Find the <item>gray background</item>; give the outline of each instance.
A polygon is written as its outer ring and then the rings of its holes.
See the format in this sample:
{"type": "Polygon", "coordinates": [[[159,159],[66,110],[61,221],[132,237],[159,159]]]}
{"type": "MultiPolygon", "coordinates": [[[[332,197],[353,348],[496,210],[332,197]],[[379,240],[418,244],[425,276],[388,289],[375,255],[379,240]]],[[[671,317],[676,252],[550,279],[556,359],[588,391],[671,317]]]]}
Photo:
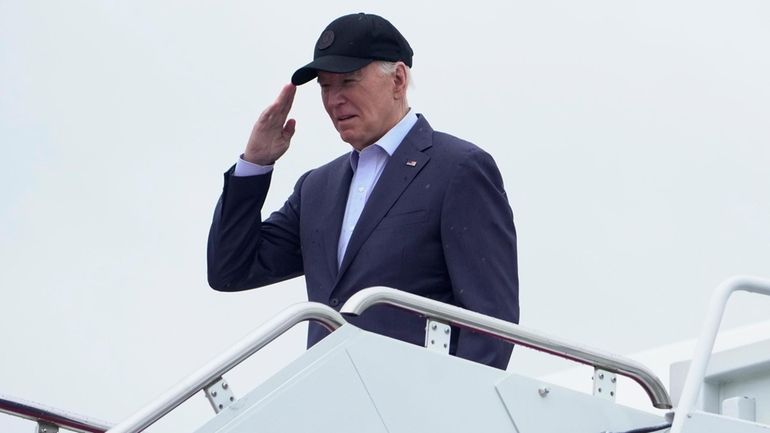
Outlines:
{"type": "MultiPolygon", "coordinates": [[[[47,1],[0,0],[0,313],[0,392],[65,408],[110,421],[120,421],[284,307],[305,298],[302,278],[238,295],[215,293],[205,283],[205,249],[208,226],[224,172],[242,150],[256,116],[273,100],[294,69],[310,60],[316,37],[333,17],[363,10],[387,16],[408,39],[416,52],[411,106],[426,115],[434,127],[478,143],[495,157],[504,177],[519,234],[522,324],[617,353],[629,353],[696,336],[712,289],[726,277],[741,273],[770,277],[770,55],[770,3],[761,0],[728,2],[676,1],[349,2],[47,1]]],[[[350,149],[339,139],[322,108],[316,83],[300,87],[293,111],[298,124],[292,148],[276,167],[267,209],[280,207],[300,174],[350,149]]],[[[304,328],[299,327],[228,376],[239,395],[304,350],[304,328]]],[[[732,301],[724,325],[728,328],[768,318],[769,300],[741,294],[732,301]]],[[[178,432],[211,416],[203,396],[197,396],[154,430],[178,432]]],[[[528,374],[545,374],[566,367],[545,356],[517,348],[510,368],[528,374]]],[[[0,430],[30,432],[33,426],[0,415],[0,430]]]]}

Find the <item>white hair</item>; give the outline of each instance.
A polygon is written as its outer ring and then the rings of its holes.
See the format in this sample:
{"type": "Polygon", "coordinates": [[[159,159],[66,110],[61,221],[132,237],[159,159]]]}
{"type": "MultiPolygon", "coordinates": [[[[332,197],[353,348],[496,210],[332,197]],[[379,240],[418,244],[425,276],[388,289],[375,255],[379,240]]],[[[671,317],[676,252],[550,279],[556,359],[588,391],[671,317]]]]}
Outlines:
{"type": "Polygon", "coordinates": [[[406,72],[407,87],[412,87],[412,77],[410,67],[402,62],[398,62],[384,61],[378,60],[374,62],[379,66],[380,72],[386,75],[391,75],[395,73],[398,64],[400,63],[404,65],[406,72]]]}

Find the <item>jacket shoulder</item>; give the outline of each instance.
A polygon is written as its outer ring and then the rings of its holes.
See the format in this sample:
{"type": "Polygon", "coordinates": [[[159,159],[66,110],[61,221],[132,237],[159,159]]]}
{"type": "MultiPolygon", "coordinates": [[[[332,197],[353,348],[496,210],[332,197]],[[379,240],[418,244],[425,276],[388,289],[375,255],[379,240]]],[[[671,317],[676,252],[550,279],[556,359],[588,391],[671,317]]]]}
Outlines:
{"type": "Polygon", "coordinates": [[[489,154],[476,144],[447,133],[439,131],[434,131],[432,136],[434,149],[433,156],[442,157],[448,159],[465,159],[476,155],[480,156],[489,157],[489,154]]]}

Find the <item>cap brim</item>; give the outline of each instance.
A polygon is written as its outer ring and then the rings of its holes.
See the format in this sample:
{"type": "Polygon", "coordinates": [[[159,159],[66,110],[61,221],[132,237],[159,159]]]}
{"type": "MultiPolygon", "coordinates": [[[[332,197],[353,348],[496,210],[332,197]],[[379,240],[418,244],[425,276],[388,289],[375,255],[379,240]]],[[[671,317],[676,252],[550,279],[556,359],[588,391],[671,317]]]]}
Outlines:
{"type": "Polygon", "coordinates": [[[347,73],[355,71],[362,68],[372,62],[374,59],[369,59],[341,56],[331,55],[317,58],[312,62],[297,70],[292,76],[291,80],[294,85],[301,85],[317,77],[319,71],[338,73],[347,73]]]}

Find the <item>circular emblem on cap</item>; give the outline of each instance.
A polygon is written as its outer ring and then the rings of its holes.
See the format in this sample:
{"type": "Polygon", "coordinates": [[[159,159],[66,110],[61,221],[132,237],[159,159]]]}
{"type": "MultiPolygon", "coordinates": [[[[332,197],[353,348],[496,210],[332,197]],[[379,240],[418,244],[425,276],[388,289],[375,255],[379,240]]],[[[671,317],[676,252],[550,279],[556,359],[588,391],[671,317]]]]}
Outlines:
{"type": "Polygon", "coordinates": [[[329,30],[325,30],[321,35],[316,45],[317,49],[322,50],[327,48],[331,46],[334,41],[335,36],[333,31],[329,30]]]}

